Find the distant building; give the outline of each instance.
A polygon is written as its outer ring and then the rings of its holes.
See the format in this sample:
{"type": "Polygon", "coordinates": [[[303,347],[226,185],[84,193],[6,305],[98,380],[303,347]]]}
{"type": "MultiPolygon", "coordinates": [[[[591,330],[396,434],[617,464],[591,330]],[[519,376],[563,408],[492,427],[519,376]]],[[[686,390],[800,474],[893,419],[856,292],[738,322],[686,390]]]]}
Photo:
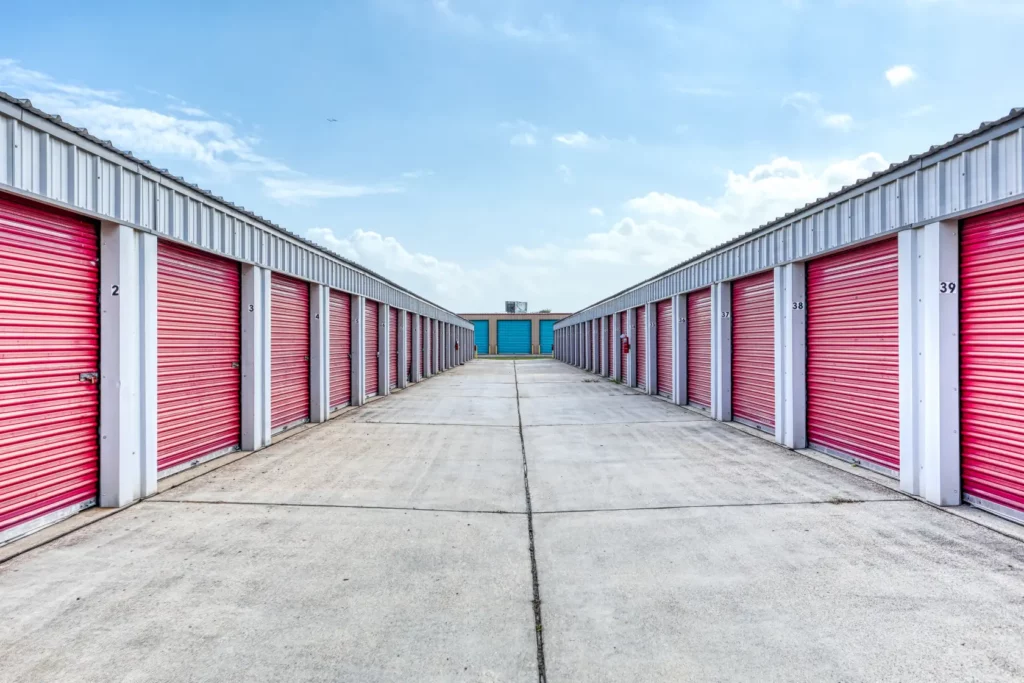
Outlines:
{"type": "Polygon", "coordinates": [[[475,329],[474,338],[477,355],[519,355],[552,354],[554,338],[554,324],[571,314],[565,313],[547,313],[539,312],[510,314],[506,313],[483,313],[463,314],[462,317],[472,323],[475,329]]]}

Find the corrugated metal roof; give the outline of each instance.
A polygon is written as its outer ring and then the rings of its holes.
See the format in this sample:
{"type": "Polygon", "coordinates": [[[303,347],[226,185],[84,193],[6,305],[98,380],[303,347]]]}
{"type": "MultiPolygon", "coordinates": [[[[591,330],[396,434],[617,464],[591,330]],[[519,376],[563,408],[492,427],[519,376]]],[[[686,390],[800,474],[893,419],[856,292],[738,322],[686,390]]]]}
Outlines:
{"type": "Polygon", "coordinates": [[[126,158],[151,172],[179,183],[199,194],[236,212],[276,230],[316,250],[328,255],[385,283],[394,288],[457,317],[455,313],[426,299],[370,269],[284,228],[274,222],[229,201],[184,179],[154,165],[148,161],[137,157],[129,151],[119,149],[110,140],[103,140],[89,133],[87,129],[74,126],[64,120],[58,115],[52,115],[37,108],[27,99],[20,99],[0,90],[0,100],[13,104],[68,131],[80,136],[112,153],[126,158]]]}
{"type": "Polygon", "coordinates": [[[984,122],[970,132],[957,134],[948,142],[930,147],[927,152],[910,156],[905,161],[893,163],[888,167],[850,185],[844,187],[773,220],[681,262],[659,273],[604,298],[577,311],[573,315],[581,313],[661,278],[689,265],[700,261],[728,247],[791,222],[801,215],[829,203],[846,194],[852,193],[884,176],[897,174],[900,170],[933,156],[939,155],[944,151],[973,138],[978,137],[1015,119],[1024,116],[1024,108],[1014,108],[1006,115],[996,120],[984,122]]]}

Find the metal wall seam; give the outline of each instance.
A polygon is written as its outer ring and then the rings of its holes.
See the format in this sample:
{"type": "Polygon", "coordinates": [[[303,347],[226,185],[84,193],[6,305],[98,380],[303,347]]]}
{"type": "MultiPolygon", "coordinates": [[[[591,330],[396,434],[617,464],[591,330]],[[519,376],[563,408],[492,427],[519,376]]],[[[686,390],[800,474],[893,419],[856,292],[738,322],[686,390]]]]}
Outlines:
{"type": "Polygon", "coordinates": [[[718,281],[733,279],[787,263],[804,260],[865,242],[886,234],[940,220],[962,218],[975,213],[1001,208],[1021,201],[1024,190],[1024,136],[1021,129],[1022,112],[1016,109],[1011,115],[918,156],[893,167],[686,262],[666,272],[586,308],[556,323],[556,329],[656,301],[672,294],[695,291],[718,281]]]}

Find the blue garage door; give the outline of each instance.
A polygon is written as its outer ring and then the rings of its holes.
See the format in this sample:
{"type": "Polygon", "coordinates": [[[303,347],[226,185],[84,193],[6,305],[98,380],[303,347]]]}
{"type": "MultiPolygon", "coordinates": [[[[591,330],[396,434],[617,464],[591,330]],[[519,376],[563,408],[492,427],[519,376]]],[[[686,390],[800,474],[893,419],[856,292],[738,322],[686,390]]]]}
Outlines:
{"type": "Polygon", "coordinates": [[[552,354],[554,338],[554,331],[553,326],[556,320],[541,320],[539,323],[539,342],[541,354],[552,354]]]}
{"type": "Polygon", "coordinates": [[[530,354],[531,348],[531,322],[527,320],[498,320],[498,354],[530,354]]]}
{"type": "Polygon", "coordinates": [[[473,321],[474,329],[474,343],[479,354],[489,354],[489,321],[485,320],[477,320],[473,321]]]}

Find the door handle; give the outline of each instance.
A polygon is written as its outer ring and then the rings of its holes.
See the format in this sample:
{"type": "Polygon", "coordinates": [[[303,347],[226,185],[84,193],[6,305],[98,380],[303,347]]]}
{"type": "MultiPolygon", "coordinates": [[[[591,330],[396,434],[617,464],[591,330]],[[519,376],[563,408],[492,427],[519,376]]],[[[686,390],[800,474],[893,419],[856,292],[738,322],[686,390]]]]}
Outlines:
{"type": "Polygon", "coordinates": [[[240,363],[236,361],[231,363],[231,367],[236,369],[239,368],[240,368],[240,363]]]}
{"type": "Polygon", "coordinates": [[[87,382],[91,384],[96,384],[99,379],[99,372],[88,372],[84,373],[79,373],[79,382],[87,382]]]}

